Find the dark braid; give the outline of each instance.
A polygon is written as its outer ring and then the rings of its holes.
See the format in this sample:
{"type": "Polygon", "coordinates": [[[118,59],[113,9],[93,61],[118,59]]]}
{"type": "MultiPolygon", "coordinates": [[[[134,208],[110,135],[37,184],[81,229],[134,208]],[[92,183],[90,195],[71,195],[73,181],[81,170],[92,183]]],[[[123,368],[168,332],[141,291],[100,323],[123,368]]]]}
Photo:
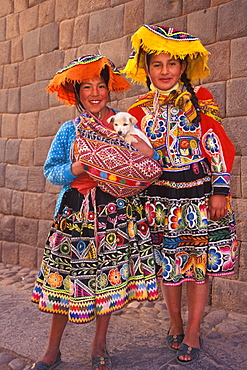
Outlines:
{"type": "Polygon", "coordinates": [[[186,73],[185,71],[181,76],[180,78],[181,82],[183,82],[185,86],[189,93],[191,93],[191,100],[196,110],[197,116],[194,118],[193,123],[198,123],[201,121],[200,108],[199,104],[198,99],[194,90],[194,89],[191,84],[189,79],[187,78],[186,73]]]}

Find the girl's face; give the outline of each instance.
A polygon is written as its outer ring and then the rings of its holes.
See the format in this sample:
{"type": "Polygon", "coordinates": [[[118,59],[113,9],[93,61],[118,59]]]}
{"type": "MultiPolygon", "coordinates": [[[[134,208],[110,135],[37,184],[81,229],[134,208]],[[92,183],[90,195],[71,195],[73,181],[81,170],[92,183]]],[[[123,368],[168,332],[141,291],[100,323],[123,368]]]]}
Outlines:
{"type": "Polygon", "coordinates": [[[103,78],[97,76],[93,79],[88,80],[85,82],[81,83],[80,90],[80,100],[83,105],[85,109],[89,111],[97,116],[99,112],[103,113],[106,108],[106,105],[108,101],[108,89],[106,84],[103,79],[103,78]]]}
{"type": "Polygon", "coordinates": [[[168,90],[175,86],[179,79],[181,74],[185,71],[186,67],[186,62],[184,61],[180,62],[180,60],[171,58],[170,54],[162,53],[158,55],[152,55],[150,59],[150,63],[148,69],[148,74],[152,82],[155,87],[161,90],[168,90]]]}

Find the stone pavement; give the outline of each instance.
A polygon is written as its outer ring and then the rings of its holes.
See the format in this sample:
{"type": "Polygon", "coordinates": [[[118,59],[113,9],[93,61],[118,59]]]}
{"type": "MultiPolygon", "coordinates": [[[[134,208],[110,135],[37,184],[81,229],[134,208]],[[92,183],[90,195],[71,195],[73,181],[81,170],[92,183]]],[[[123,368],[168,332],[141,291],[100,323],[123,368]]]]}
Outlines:
{"type": "MultiPolygon", "coordinates": [[[[43,352],[49,331],[51,316],[40,312],[35,305],[30,302],[31,292],[37,271],[15,266],[0,263],[0,370],[25,370],[43,352]]],[[[160,299],[153,303],[144,303],[132,302],[123,310],[112,315],[108,333],[108,346],[114,370],[166,370],[179,369],[180,365],[176,363],[174,353],[170,352],[166,346],[165,339],[168,328],[168,315],[164,301],[160,299]]],[[[229,370],[247,370],[247,348],[246,344],[247,334],[246,315],[217,309],[207,306],[202,326],[202,334],[203,346],[200,358],[196,363],[182,367],[192,370],[212,370],[216,369],[229,370]]],[[[62,363],[55,369],[60,370],[90,370],[90,346],[93,335],[95,322],[87,324],[77,325],[70,323],[66,327],[61,347],[62,357],[62,363]]],[[[186,305],[183,309],[184,319],[186,323],[186,305]]]]}

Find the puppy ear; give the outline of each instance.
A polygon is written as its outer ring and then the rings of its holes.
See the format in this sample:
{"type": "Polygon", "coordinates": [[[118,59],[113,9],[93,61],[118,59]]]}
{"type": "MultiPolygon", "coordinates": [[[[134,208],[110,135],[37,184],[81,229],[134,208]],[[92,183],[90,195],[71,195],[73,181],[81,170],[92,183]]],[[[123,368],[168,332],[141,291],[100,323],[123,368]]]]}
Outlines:
{"type": "Polygon", "coordinates": [[[133,125],[137,123],[139,121],[135,118],[137,117],[131,116],[129,119],[130,121],[133,125]]]}
{"type": "Polygon", "coordinates": [[[115,118],[116,117],[112,116],[108,118],[107,121],[109,124],[114,124],[115,118]]]}

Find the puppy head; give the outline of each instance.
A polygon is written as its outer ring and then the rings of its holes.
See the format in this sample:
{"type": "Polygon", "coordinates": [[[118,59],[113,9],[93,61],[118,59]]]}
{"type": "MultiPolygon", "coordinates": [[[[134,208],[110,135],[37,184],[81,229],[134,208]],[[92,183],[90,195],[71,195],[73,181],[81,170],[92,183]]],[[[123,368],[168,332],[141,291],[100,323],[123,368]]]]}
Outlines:
{"type": "Polygon", "coordinates": [[[133,126],[137,123],[137,119],[128,113],[126,112],[120,112],[115,115],[109,118],[108,118],[107,122],[113,124],[113,127],[114,129],[119,135],[124,137],[131,128],[133,126]]]}

